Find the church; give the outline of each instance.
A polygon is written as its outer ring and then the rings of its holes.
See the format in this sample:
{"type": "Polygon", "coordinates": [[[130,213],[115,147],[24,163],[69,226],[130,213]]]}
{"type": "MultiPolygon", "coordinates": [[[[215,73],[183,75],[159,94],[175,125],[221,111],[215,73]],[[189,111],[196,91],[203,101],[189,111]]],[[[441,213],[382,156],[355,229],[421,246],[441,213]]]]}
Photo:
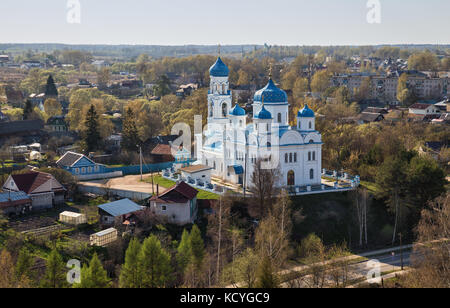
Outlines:
{"type": "Polygon", "coordinates": [[[289,104],[286,92],[278,88],[270,76],[268,83],[265,87],[255,93],[253,101],[253,118],[249,118],[244,109],[237,104],[233,106],[229,80],[229,69],[219,56],[217,60],[210,70],[210,88],[208,94],[208,113],[207,126],[202,134],[196,134],[196,147],[197,163],[210,167],[212,176],[230,183],[251,186],[251,177],[257,161],[261,161],[262,167],[267,169],[272,168],[278,169],[280,177],[278,187],[300,187],[320,185],[321,181],[322,139],[321,134],[315,130],[315,113],[307,105],[297,113],[296,126],[290,126],[289,115],[289,104]]]}

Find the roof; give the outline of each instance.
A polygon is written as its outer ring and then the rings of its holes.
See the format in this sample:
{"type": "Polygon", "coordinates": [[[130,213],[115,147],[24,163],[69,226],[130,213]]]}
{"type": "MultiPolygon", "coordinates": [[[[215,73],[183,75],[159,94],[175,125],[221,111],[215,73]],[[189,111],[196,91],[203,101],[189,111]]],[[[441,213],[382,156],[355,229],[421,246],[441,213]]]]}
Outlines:
{"type": "Polygon", "coordinates": [[[154,196],[149,200],[161,203],[185,203],[193,199],[198,195],[198,191],[189,185],[184,182],[179,182],[159,196],[154,196]]]}
{"type": "Polygon", "coordinates": [[[272,104],[287,103],[288,98],[286,92],[278,88],[275,84],[271,78],[270,77],[268,84],[262,89],[256,92],[254,96],[254,101],[257,102],[262,102],[264,98],[264,103],[267,104],[272,104]]]}
{"type": "Polygon", "coordinates": [[[156,155],[172,155],[172,153],[171,146],[168,144],[159,144],[152,150],[151,154],[156,155]]]}
{"type": "Polygon", "coordinates": [[[68,211],[65,211],[59,214],[64,216],[77,218],[81,216],[83,216],[83,214],[79,213],[72,212],[68,211]]]}
{"type": "Polygon", "coordinates": [[[411,109],[416,109],[423,110],[427,109],[431,106],[433,105],[421,103],[416,103],[409,107],[411,109]]]}
{"type": "Polygon", "coordinates": [[[243,108],[238,105],[240,104],[236,104],[232,110],[231,110],[229,114],[235,116],[245,116],[246,114],[245,110],[243,108]]]}
{"type": "Polygon", "coordinates": [[[58,166],[63,167],[70,167],[72,166],[82,158],[84,157],[93,163],[95,163],[93,161],[84,155],[79,153],[72,152],[68,151],[70,152],[66,152],[56,163],[58,166]]]}
{"type": "Polygon", "coordinates": [[[302,117],[311,118],[315,117],[315,115],[314,111],[309,108],[308,105],[305,105],[303,109],[299,110],[297,117],[302,117]]]}
{"type": "Polygon", "coordinates": [[[26,193],[22,191],[17,191],[19,192],[8,192],[0,193],[0,203],[12,201],[30,200],[30,198],[26,193]]]}
{"type": "Polygon", "coordinates": [[[114,228],[108,228],[110,229],[106,229],[92,235],[96,236],[100,236],[99,237],[112,233],[118,231],[114,228]]]}
{"type": "Polygon", "coordinates": [[[210,170],[214,168],[204,165],[194,165],[192,166],[185,167],[180,169],[180,171],[188,173],[195,173],[210,170]]]}
{"type": "Polygon", "coordinates": [[[260,112],[255,115],[255,119],[272,119],[272,116],[270,112],[263,106],[260,112]]]}
{"type": "Polygon", "coordinates": [[[360,120],[364,121],[365,122],[374,122],[379,121],[384,119],[384,116],[378,113],[374,113],[364,112],[360,114],[360,120]]]}
{"type": "Polygon", "coordinates": [[[65,116],[53,116],[48,119],[46,124],[49,125],[64,125],[66,126],[67,124],[65,120],[65,116]]]}
{"type": "Polygon", "coordinates": [[[217,77],[227,77],[229,74],[229,70],[227,66],[225,64],[219,56],[217,60],[211,67],[209,71],[210,71],[210,76],[217,77]]]}
{"type": "Polygon", "coordinates": [[[118,201],[117,201],[100,205],[98,207],[107,213],[114,217],[116,217],[131,213],[136,212],[141,210],[141,207],[132,201],[128,199],[123,199],[118,201]]]}
{"type": "Polygon", "coordinates": [[[38,119],[39,120],[37,120],[15,121],[11,122],[0,123],[0,135],[5,135],[21,133],[25,133],[37,131],[42,130],[44,125],[43,121],[38,119]]]}
{"type": "Polygon", "coordinates": [[[387,108],[385,108],[369,107],[365,109],[364,112],[371,113],[387,114],[389,112],[385,109],[387,108]]]}
{"type": "Polygon", "coordinates": [[[54,177],[49,174],[40,172],[29,172],[31,173],[19,174],[15,174],[11,175],[12,178],[19,190],[24,192],[28,194],[32,193],[33,191],[53,178],[54,177]]]}

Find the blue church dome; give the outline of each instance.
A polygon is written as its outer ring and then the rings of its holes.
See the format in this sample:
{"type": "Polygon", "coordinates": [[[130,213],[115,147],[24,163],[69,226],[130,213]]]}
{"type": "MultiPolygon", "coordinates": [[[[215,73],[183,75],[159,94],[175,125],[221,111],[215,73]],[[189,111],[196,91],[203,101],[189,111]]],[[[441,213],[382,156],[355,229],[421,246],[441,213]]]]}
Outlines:
{"type": "Polygon", "coordinates": [[[270,79],[267,85],[262,89],[256,92],[254,96],[254,101],[257,102],[262,102],[262,98],[264,97],[264,104],[273,104],[286,103],[288,99],[287,100],[287,96],[286,92],[278,88],[275,84],[272,79],[270,79]]]}
{"type": "Polygon", "coordinates": [[[272,119],[272,116],[270,112],[266,110],[264,106],[263,106],[261,110],[258,114],[256,114],[255,118],[258,119],[272,119]]]}
{"type": "Polygon", "coordinates": [[[234,108],[232,109],[231,110],[229,114],[235,116],[245,116],[246,114],[245,110],[243,108],[238,105],[240,104],[236,104],[234,108]]]}
{"type": "Polygon", "coordinates": [[[306,117],[311,118],[315,117],[315,115],[314,111],[309,108],[308,105],[304,105],[306,106],[301,110],[299,111],[297,116],[300,117],[306,117]]]}
{"type": "Polygon", "coordinates": [[[210,76],[217,77],[227,77],[229,74],[229,70],[227,66],[225,64],[219,56],[218,58],[214,65],[212,66],[211,67],[209,71],[210,72],[210,76]]]}

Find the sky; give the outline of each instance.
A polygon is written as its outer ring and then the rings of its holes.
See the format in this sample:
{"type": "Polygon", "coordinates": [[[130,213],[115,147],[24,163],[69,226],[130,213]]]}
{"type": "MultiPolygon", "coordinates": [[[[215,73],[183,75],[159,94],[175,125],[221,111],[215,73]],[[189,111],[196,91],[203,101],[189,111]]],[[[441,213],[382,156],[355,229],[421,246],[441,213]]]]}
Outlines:
{"type": "Polygon", "coordinates": [[[266,44],[273,45],[363,45],[388,44],[450,44],[450,0],[374,0],[380,4],[380,23],[368,23],[367,16],[372,9],[367,8],[368,0],[174,0],[1,0],[0,25],[0,43],[46,43],[91,44],[172,45],[185,45],[189,44],[208,45],[266,44]],[[69,2],[78,2],[80,5],[79,16],[76,9],[68,9],[69,2]],[[68,15],[73,17],[80,16],[80,23],[68,23],[68,15]]]}

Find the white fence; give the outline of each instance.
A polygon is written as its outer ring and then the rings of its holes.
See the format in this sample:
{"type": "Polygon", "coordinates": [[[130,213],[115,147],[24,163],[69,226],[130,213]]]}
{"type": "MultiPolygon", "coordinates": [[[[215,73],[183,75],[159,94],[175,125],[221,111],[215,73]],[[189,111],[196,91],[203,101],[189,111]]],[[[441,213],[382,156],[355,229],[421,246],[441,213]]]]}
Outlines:
{"type": "Polygon", "coordinates": [[[128,199],[141,201],[151,197],[152,195],[153,194],[140,192],[125,190],[114,189],[88,185],[79,183],[78,186],[79,191],[85,193],[91,193],[97,195],[103,196],[106,195],[110,195],[123,198],[128,198],[128,199]]]}

